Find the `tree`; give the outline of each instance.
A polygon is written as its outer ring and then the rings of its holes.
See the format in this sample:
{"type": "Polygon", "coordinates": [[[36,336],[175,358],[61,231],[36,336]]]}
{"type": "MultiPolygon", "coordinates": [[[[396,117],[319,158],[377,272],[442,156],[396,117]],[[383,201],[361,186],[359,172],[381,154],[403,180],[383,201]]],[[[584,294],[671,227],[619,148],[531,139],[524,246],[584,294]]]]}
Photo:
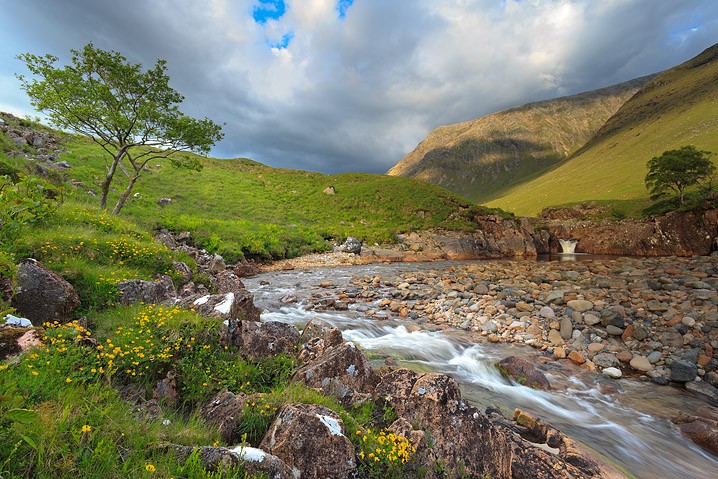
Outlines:
{"type": "Polygon", "coordinates": [[[90,43],[81,50],[72,50],[71,64],[62,68],[54,66],[59,59],[52,55],[39,56],[27,53],[18,56],[36,78],[29,79],[22,75],[17,76],[35,108],[47,114],[50,121],[57,127],[85,135],[101,146],[109,156],[106,162],[106,174],[101,186],[100,206],[106,209],[109,191],[118,168],[127,176],[128,182],[112,212],[118,214],[129,197],[134,185],[149,162],[158,159],[169,159],[176,166],[200,170],[202,164],[176,152],[186,151],[207,154],[212,146],[223,137],[221,126],[206,118],[199,120],[180,113],[178,106],[185,98],[169,86],[165,60],[158,60],[152,69],[143,72],[142,64],[132,64],[118,52],[101,50],[90,43]]]}
{"type": "Polygon", "coordinates": [[[646,187],[650,189],[653,200],[666,195],[668,190],[674,191],[678,196],[679,205],[685,205],[684,195],[686,188],[695,185],[710,186],[716,169],[710,159],[711,152],[698,150],[692,144],[675,150],[666,151],[657,157],[653,157],[647,164],[649,171],[645,178],[646,187]]]}

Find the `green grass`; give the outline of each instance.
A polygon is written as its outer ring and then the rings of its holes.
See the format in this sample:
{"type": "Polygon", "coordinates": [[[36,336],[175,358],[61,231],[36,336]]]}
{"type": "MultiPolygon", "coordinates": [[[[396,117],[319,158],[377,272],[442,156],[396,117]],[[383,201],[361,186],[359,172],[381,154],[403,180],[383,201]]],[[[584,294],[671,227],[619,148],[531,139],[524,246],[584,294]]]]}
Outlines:
{"type": "MultiPolygon", "coordinates": [[[[230,261],[246,256],[256,258],[286,258],[330,248],[328,240],[341,241],[350,235],[371,243],[393,242],[399,233],[433,228],[472,229],[472,221],[460,213],[471,206],[469,202],[442,188],[419,180],[358,173],[331,175],[294,170],[271,168],[246,159],[221,160],[202,158],[204,169],[200,172],[177,169],[167,164],[153,164],[136,185],[135,194],[120,215],[133,219],[145,228],[164,227],[177,231],[190,230],[197,245],[227,256],[230,261]],[[157,205],[157,198],[172,198],[172,203],[162,208],[157,205]],[[327,195],[322,191],[329,186],[335,186],[336,195],[327,195]]],[[[76,138],[68,144],[68,152],[61,157],[74,166],[70,174],[97,192],[105,164],[101,151],[88,141],[76,138]]],[[[72,201],[93,205],[98,199],[78,189],[72,201]]],[[[110,204],[117,198],[117,191],[111,195],[110,204]]]]}
{"type": "Polygon", "coordinates": [[[544,207],[590,200],[625,202],[643,202],[649,195],[644,183],[647,161],[665,151],[691,144],[702,150],[718,152],[718,136],[716,128],[718,112],[715,106],[718,101],[718,45],[693,59],[658,76],[623,106],[604,126],[591,141],[572,157],[541,176],[512,188],[502,197],[486,203],[487,206],[499,207],[519,215],[537,215],[544,207]]]}

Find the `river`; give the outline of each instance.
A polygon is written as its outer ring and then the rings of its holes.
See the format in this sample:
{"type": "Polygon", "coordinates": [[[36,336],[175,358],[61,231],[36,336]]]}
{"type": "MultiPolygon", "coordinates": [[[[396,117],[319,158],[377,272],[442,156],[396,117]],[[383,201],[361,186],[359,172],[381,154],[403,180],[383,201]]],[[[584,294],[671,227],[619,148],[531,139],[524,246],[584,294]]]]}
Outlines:
{"type": "Polygon", "coordinates": [[[316,295],[327,293],[326,281],[332,284],[331,289],[348,291],[356,288],[351,282],[351,277],[369,275],[387,276],[423,269],[443,269],[448,263],[402,263],[325,268],[266,273],[243,281],[255,297],[255,304],[263,311],[261,319],[293,323],[300,327],[312,318],[319,318],[342,330],[345,339],[356,343],[366,350],[376,367],[381,365],[386,357],[391,357],[403,366],[418,370],[446,373],[458,380],[465,398],[481,409],[492,406],[510,417],[515,407],[523,409],[553,425],[566,434],[609,458],[634,476],[641,479],[718,478],[718,458],[707,453],[682,436],[669,419],[679,413],[718,416],[718,409],[682,390],[629,379],[613,380],[598,375],[566,374],[562,368],[545,369],[553,387],[553,391],[540,391],[510,383],[499,374],[493,364],[500,359],[512,355],[527,355],[534,351],[527,347],[503,344],[473,343],[463,331],[433,331],[418,328],[410,321],[391,319],[377,321],[363,314],[366,308],[353,305],[346,311],[315,312],[302,307],[316,295]],[[297,298],[289,305],[281,301],[288,294],[297,298]]]}

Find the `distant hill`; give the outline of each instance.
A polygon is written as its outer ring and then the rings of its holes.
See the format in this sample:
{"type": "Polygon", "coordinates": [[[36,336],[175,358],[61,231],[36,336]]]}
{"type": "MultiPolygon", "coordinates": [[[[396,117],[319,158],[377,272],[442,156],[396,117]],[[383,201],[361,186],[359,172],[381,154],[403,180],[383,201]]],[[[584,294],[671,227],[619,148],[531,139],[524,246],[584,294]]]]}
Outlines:
{"type": "Polygon", "coordinates": [[[516,185],[486,205],[501,207],[518,214],[533,215],[550,206],[589,200],[634,201],[648,196],[644,183],[647,161],[667,150],[690,144],[704,150],[718,152],[718,45],[714,45],[692,59],[659,75],[646,84],[609,119],[583,147],[568,159],[548,172],[530,181],[516,185]]]}
{"type": "Polygon", "coordinates": [[[500,197],[511,187],[541,174],[568,157],[589,141],[611,116],[652,77],[644,77],[606,88],[556,99],[531,103],[466,122],[437,128],[409,154],[388,171],[388,175],[418,178],[443,186],[473,201],[486,201],[500,197]]]}

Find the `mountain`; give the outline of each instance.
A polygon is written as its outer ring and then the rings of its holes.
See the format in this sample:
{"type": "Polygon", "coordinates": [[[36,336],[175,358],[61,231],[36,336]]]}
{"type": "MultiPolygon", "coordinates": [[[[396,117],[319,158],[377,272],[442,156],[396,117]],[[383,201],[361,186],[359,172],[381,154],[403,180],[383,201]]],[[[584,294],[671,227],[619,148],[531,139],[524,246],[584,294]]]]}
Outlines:
{"type": "Polygon", "coordinates": [[[665,71],[648,82],[603,125],[590,140],[568,159],[548,172],[525,183],[515,185],[502,195],[486,204],[507,209],[517,214],[535,215],[548,206],[592,200],[635,201],[649,196],[644,184],[647,161],[667,150],[690,144],[702,150],[718,152],[718,43],[687,62],[665,71]]]}
{"type": "Polygon", "coordinates": [[[388,175],[418,178],[440,185],[474,201],[486,201],[500,197],[511,187],[541,174],[568,157],[589,141],[612,115],[652,77],[644,77],[602,89],[556,99],[531,103],[458,124],[440,127],[431,132],[415,149],[389,170],[388,175]]]}

